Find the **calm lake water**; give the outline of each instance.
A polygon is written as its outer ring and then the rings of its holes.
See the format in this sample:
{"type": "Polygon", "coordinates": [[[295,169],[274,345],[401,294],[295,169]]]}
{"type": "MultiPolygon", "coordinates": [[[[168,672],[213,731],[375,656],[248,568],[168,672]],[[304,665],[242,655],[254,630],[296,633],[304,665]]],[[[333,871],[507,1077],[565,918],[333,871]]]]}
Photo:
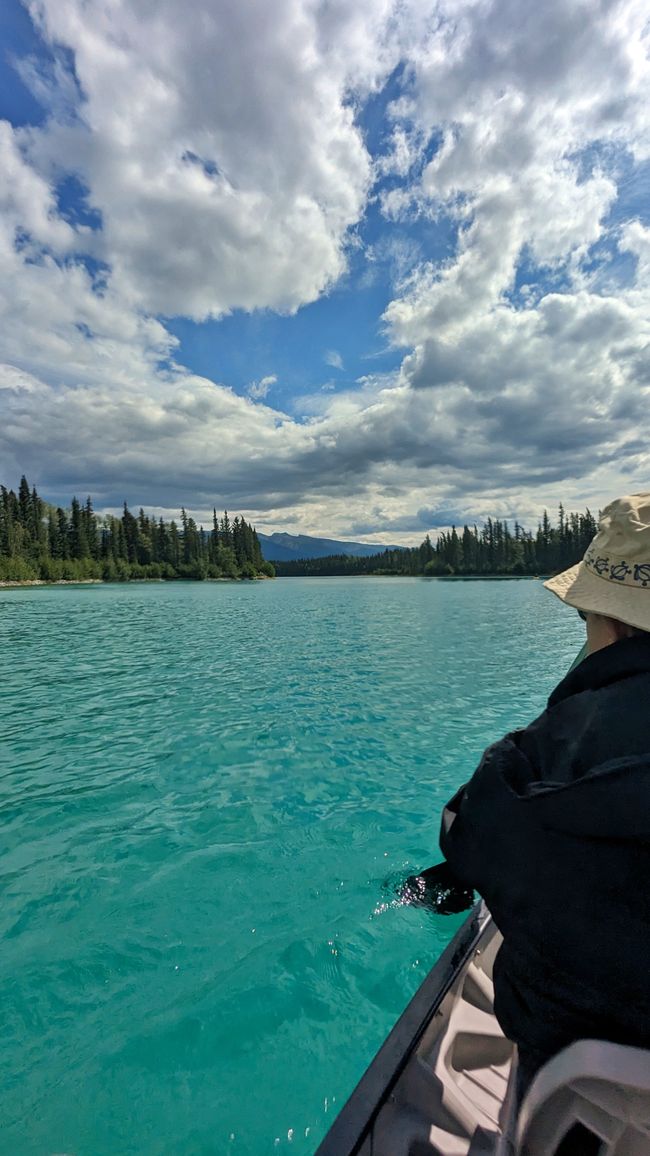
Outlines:
{"type": "Polygon", "coordinates": [[[393,905],[383,882],[435,862],[440,811],[451,793],[471,773],[485,744],[538,713],[583,640],[583,624],[535,581],[441,581],[358,578],[0,590],[1,784],[0,903],[0,1113],[3,1151],[15,1156],[256,1156],[311,1153],[394,1021],[461,920],[393,905]]]}

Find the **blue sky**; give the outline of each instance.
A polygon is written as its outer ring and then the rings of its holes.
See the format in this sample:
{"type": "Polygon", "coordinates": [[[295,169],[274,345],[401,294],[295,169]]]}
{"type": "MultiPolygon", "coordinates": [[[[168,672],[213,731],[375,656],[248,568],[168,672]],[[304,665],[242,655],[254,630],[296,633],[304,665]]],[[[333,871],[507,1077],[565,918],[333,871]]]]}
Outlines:
{"type": "MultiPolygon", "coordinates": [[[[168,319],[167,328],[180,341],[174,357],[194,372],[209,377],[215,374],[238,392],[246,395],[251,384],[271,375],[277,375],[280,383],[275,399],[280,407],[291,408],[291,396],[327,385],[332,388],[353,386],[357,378],[371,371],[384,372],[397,368],[401,359],[398,352],[390,349],[381,331],[380,316],[391,298],[391,272],[388,255],[369,274],[363,254],[351,251],[347,275],[329,291],[291,317],[263,309],[252,314],[239,311],[219,320],[197,323],[181,316],[168,319]],[[343,368],[330,364],[333,352],[339,356],[343,368]]],[[[41,103],[22,80],[16,63],[32,57],[46,70],[51,64],[51,54],[19,0],[11,0],[0,15],[0,39],[4,48],[0,65],[0,116],[16,126],[42,125],[48,114],[47,104],[41,103]]],[[[56,193],[60,214],[69,222],[99,227],[102,216],[89,205],[89,191],[73,173],[56,183],[56,193]]],[[[390,78],[377,97],[369,99],[358,120],[365,138],[376,149],[383,144],[385,106],[399,94],[398,78],[390,78]]],[[[388,232],[375,207],[370,205],[357,231],[365,247],[376,245],[388,232]]],[[[390,231],[399,243],[423,244],[422,228],[396,224],[390,231]]],[[[429,246],[444,255],[446,237],[429,228],[429,246]]]]}
{"type": "Polygon", "coordinates": [[[191,27],[178,0],[105,6],[97,0],[8,0],[0,12],[1,229],[0,370],[0,480],[14,486],[23,470],[52,501],[91,491],[102,510],[128,502],[171,514],[184,504],[201,519],[214,504],[243,512],[261,528],[412,543],[440,525],[498,515],[533,522],[545,506],[600,507],[618,491],[650,488],[647,445],[650,368],[650,172],[647,34],[642,4],[630,0],[610,5],[551,2],[538,14],[521,1],[360,0],[353,10],[341,0],[243,0],[236,6],[198,0],[191,27]]]}

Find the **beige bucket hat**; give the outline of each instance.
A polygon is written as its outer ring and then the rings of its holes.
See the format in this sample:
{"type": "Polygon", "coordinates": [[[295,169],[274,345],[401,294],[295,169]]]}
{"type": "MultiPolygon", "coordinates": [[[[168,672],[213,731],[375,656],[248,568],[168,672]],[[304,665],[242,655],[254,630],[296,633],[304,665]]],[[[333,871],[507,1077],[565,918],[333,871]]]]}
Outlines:
{"type": "Polygon", "coordinates": [[[544,582],[544,586],[566,603],[574,608],[607,616],[650,632],[650,491],[618,498],[605,508],[600,519],[598,531],[580,563],[544,582]]]}

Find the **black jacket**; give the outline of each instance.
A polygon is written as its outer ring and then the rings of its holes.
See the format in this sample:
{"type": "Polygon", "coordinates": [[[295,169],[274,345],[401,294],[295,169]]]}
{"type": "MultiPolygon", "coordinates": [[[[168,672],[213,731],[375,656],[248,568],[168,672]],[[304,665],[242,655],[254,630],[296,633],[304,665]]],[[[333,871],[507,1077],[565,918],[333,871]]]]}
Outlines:
{"type": "Polygon", "coordinates": [[[543,714],[527,728],[513,732],[487,749],[474,776],[449,804],[442,821],[441,848],[456,877],[482,894],[504,938],[495,966],[495,1010],[504,1033],[523,1049],[549,1055],[576,1039],[590,1036],[650,1048],[650,636],[625,639],[587,657],[554,691],[543,714]]]}

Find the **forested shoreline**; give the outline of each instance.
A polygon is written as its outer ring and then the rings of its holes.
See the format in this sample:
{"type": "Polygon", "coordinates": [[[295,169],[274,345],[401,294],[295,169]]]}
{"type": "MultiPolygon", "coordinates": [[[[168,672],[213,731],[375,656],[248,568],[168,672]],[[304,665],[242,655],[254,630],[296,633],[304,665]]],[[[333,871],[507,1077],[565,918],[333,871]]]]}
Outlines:
{"type": "Polygon", "coordinates": [[[530,576],[555,573],[580,561],[597,530],[596,520],[588,508],[583,514],[567,513],[560,504],[557,522],[553,525],[546,510],[535,533],[525,529],[516,521],[511,530],[507,521],[489,518],[481,528],[465,525],[460,534],[454,526],[451,531],[441,533],[433,544],[428,534],[419,547],[396,550],[390,549],[368,557],[338,555],[297,561],[273,563],[278,576],[392,575],[431,576],[530,576]]]}
{"type": "Polygon", "coordinates": [[[194,579],[231,579],[282,576],[390,575],[431,576],[522,576],[553,573],[579,562],[598,528],[592,512],[567,513],[561,504],[554,525],[546,510],[534,533],[515,523],[488,518],[484,525],[441,532],[433,543],[428,534],[419,547],[385,550],[366,557],[342,555],[275,563],[264,560],[257,532],[241,517],[213,512],[212,525],[207,531],[182,509],[179,522],[153,518],[140,509],[136,516],[125,503],[121,516],[95,514],[90,496],[82,505],[75,496],[68,510],[45,502],[23,475],[17,492],[0,485],[0,582],[112,581],[194,579]]]}
{"type": "Polygon", "coordinates": [[[142,508],[135,516],[125,503],[121,517],[95,514],[90,496],[82,505],[75,496],[69,510],[46,503],[23,475],[17,493],[0,485],[0,582],[61,581],[121,581],[155,579],[236,579],[274,576],[274,566],[264,561],[256,530],[238,515],[231,520],[226,511],[220,519],[214,510],[211,529],[206,530],[182,509],[180,523],[149,517],[142,508]]]}

